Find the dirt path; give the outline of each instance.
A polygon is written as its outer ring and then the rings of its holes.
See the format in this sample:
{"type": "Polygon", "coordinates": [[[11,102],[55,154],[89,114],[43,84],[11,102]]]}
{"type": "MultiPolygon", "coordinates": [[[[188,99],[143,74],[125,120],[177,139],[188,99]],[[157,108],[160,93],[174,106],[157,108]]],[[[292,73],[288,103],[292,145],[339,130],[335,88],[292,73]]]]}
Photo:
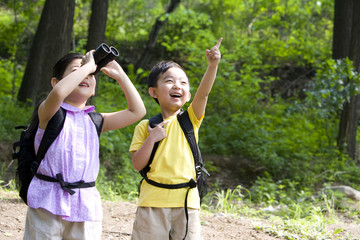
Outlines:
{"type": "MultiPolygon", "coordinates": [[[[262,222],[244,217],[235,217],[223,214],[209,214],[201,213],[201,219],[203,224],[202,228],[205,240],[277,240],[281,239],[269,235],[262,231],[255,229],[253,224],[256,222],[256,226],[262,225],[271,225],[271,223],[262,222]]],[[[130,239],[136,208],[136,204],[129,202],[117,202],[103,201],[104,218],[103,223],[103,231],[102,240],[126,240],[130,239]]],[[[18,198],[16,193],[5,192],[0,190],[0,240],[17,240],[22,239],[25,223],[26,212],[27,206],[18,198]]],[[[352,236],[360,236],[360,226],[352,223],[347,223],[346,226],[342,225],[336,225],[330,226],[332,231],[341,227],[345,229],[344,233],[351,233],[352,236]]],[[[360,237],[350,238],[353,239],[360,239],[360,237]]],[[[336,238],[339,239],[350,239],[348,238],[336,238]]]]}
{"type": "MultiPolygon", "coordinates": [[[[254,230],[251,220],[244,218],[237,218],[220,214],[202,214],[201,217],[203,224],[202,228],[205,240],[232,240],[236,239],[243,240],[267,240],[280,239],[278,238],[272,237],[260,231],[254,230]]],[[[136,205],[134,203],[126,202],[117,202],[103,201],[104,218],[103,225],[103,231],[102,240],[126,240],[130,239],[136,209],[136,205]]],[[[26,211],[27,207],[14,193],[10,194],[2,191],[0,191],[0,240],[15,240],[22,239],[25,223],[26,211]]]]}

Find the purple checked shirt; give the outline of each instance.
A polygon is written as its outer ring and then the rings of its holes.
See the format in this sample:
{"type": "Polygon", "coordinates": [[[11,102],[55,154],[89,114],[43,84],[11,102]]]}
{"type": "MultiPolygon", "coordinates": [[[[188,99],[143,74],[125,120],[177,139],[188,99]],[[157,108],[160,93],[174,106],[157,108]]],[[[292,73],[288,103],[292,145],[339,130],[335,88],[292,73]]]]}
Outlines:
{"type": "MultiPolygon", "coordinates": [[[[87,113],[94,111],[94,106],[88,106],[83,110],[77,108],[65,103],[60,106],[67,110],[66,117],[63,129],[48,150],[38,169],[39,173],[56,178],[56,174],[61,173],[65,182],[76,182],[82,180],[86,182],[92,182],[96,180],[99,170],[99,141],[95,126],[87,113]]],[[[94,221],[101,221],[103,216],[100,195],[95,187],[85,188],[74,188],[75,194],[71,195],[60,187],[60,184],[46,181],[34,177],[29,187],[27,198],[29,207],[34,208],[43,208],[55,215],[61,216],[64,220],[73,222],[94,221]]],[[[34,143],[36,153],[44,133],[43,129],[38,128],[34,143]]]]}

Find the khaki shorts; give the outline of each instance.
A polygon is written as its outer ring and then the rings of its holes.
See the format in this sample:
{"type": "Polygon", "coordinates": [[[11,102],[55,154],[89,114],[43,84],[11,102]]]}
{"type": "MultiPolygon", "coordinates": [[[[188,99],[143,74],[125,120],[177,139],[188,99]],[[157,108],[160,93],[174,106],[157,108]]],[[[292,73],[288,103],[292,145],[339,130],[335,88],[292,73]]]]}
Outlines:
{"type": "Polygon", "coordinates": [[[67,240],[100,240],[102,231],[102,222],[71,222],[63,220],[60,216],[54,215],[47,211],[43,209],[34,209],[29,207],[27,212],[25,230],[24,236],[24,240],[67,240]]]}
{"type": "MultiPolygon", "coordinates": [[[[184,238],[186,231],[186,221],[185,212],[184,208],[162,208],[142,207],[138,207],[135,220],[131,240],[168,240],[181,240],[184,238]]],[[[199,210],[193,209],[188,209],[189,218],[188,225],[188,232],[186,236],[186,240],[201,240],[203,239],[201,230],[201,226],[199,214],[199,210]]]]}

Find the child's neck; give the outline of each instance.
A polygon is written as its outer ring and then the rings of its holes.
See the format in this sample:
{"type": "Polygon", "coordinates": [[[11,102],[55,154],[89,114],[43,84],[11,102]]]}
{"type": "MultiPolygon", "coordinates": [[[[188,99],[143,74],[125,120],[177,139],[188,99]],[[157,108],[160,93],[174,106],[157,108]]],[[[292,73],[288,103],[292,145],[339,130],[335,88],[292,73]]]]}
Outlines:
{"type": "Polygon", "coordinates": [[[163,119],[166,119],[170,117],[175,116],[181,111],[181,109],[175,110],[177,111],[172,111],[161,109],[161,112],[163,119]]]}
{"type": "Polygon", "coordinates": [[[64,102],[70,105],[83,110],[85,108],[86,104],[86,102],[79,103],[66,100],[64,102]]]}

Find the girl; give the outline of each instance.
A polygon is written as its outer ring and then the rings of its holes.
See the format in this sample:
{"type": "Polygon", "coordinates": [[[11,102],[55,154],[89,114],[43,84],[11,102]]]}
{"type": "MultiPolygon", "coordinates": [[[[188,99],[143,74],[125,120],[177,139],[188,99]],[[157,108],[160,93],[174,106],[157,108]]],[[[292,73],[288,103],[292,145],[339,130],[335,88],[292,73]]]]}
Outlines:
{"type": "MultiPolygon", "coordinates": [[[[99,169],[99,141],[95,126],[87,113],[94,111],[94,106],[86,106],[86,102],[95,92],[96,81],[93,73],[96,69],[92,50],[84,56],[73,53],[68,54],[62,58],[55,64],[51,81],[52,89],[46,98],[39,106],[38,111],[39,125],[34,142],[35,151],[37,151],[46,128],[49,121],[62,106],[66,111],[66,116],[63,128],[48,150],[36,173],[55,178],[60,174],[64,182],[72,183],[81,181],[88,182],[95,182],[99,169]]],[[[102,223],[102,209],[100,195],[95,187],[75,188],[70,191],[63,189],[59,183],[42,180],[35,176],[30,184],[27,197],[28,209],[24,236],[24,240],[47,239],[101,239],[102,223]]],[[[145,115],[146,110],[139,94],[121,67],[116,61],[112,61],[101,69],[104,73],[118,82],[126,97],[128,104],[128,109],[110,113],[101,113],[103,119],[102,132],[123,128],[141,119],[145,115]]]]}

